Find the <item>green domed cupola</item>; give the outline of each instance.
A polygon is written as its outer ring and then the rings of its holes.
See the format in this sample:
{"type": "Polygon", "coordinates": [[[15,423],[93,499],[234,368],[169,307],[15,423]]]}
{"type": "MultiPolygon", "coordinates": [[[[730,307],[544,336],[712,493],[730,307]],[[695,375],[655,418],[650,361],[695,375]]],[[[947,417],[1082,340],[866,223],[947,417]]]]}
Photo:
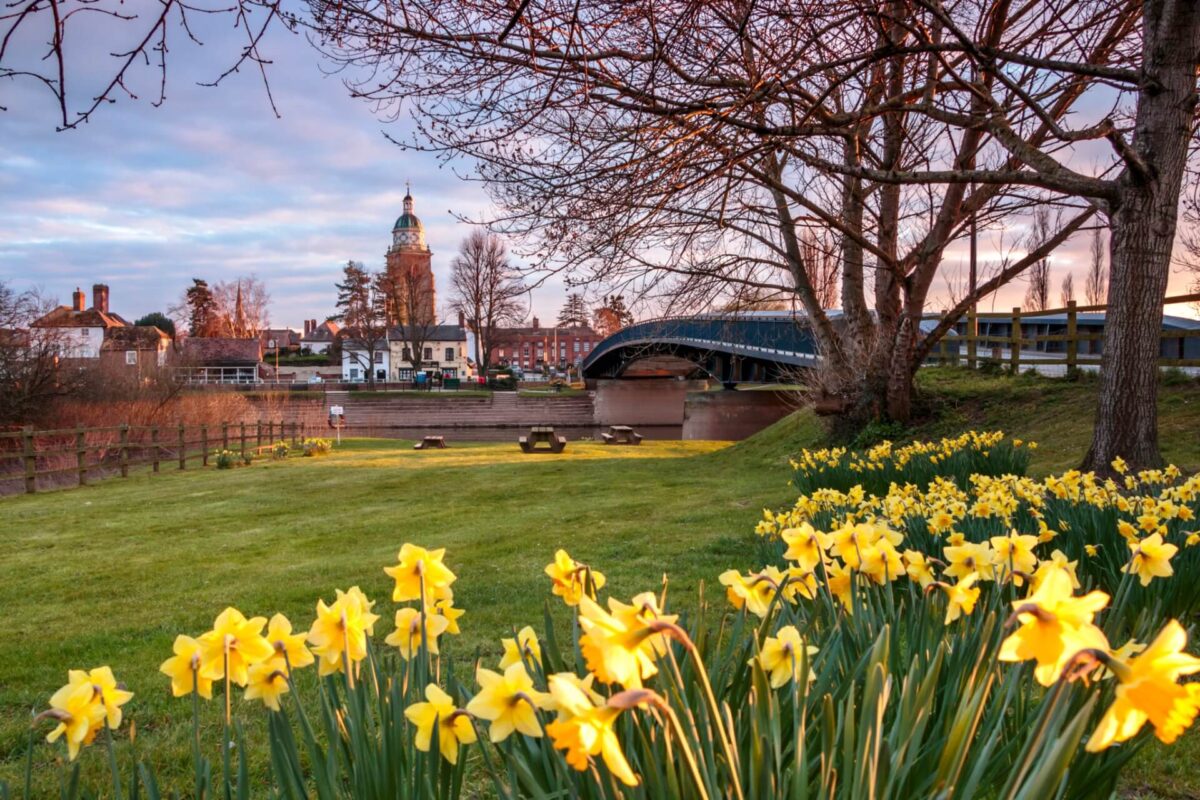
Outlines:
{"type": "Polygon", "coordinates": [[[403,200],[403,213],[397,219],[393,229],[393,248],[403,248],[426,249],[423,225],[414,212],[414,201],[409,190],[403,200]]]}

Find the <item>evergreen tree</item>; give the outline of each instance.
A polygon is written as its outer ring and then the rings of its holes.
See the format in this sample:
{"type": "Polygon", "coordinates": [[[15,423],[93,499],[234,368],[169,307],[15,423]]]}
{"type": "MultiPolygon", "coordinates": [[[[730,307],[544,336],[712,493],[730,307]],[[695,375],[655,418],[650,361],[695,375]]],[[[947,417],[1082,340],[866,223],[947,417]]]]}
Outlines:
{"type": "Polygon", "coordinates": [[[219,308],[213,293],[206,281],[199,279],[193,279],[193,285],[186,290],[185,297],[185,310],[189,325],[190,335],[198,337],[211,337],[219,335],[222,324],[222,320],[219,308]]]}
{"type": "Polygon", "coordinates": [[[175,337],[176,329],[174,321],[161,312],[152,312],[142,317],[135,322],[135,326],[153,326],[166,333],[173,338],[175,337]]]}
{"type": "Polygon", "coordinates": [[[350,260],[343,269],[343,280],[335,284],[338,292],[336,306],[339,310],[337,314],[330,318],[342,323],[348,327],[360,327],[367,323],[371,317],[372,293],[372,277],[363,266],[361,262],[350,260]]]}
{"type": "Polygon", "coordinates": [[[589,326],[590,316],[583,295],[576,292],[568,295],[557,319],[557,326],[566,328],[579,327],[585,327],[589,326]]]}
{"type": "Polygon", "coordinates": [[[601,306],[595,310],[593,314],[596,331],[605,336],[609,336],[634,322],[633,314],[626,305],[622,295],[608,295],[601,306]]]}

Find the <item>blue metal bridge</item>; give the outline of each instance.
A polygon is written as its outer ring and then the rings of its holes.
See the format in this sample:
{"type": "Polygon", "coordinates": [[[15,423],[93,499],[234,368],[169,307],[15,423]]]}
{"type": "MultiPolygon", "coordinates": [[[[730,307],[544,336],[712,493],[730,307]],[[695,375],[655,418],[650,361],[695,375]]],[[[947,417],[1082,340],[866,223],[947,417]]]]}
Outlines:
{"type": "Polygon", "coordinates": [[[585,378],[620,378],[636,363],[670,356],[693,365],[695,371],[725,382],[758,381],[776,381],[787,371],[815,366],[818,361],[815,342],[803,315],[787,311],[719,313],[656,319],[634,324],[601,341],[583,362],[582,371],[585,378]]]}

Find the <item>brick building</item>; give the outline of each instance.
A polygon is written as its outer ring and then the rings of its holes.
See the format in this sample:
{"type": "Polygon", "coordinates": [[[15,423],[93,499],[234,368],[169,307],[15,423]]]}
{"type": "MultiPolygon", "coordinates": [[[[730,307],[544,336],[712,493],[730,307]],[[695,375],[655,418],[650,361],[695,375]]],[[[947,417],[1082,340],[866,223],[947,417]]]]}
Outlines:
{"type": "Polygon", "coordinates": [[[530,327],[508,328],[501,330],[494,357],[498,363],[519,368],[525,371],[535,371],[548,367],[563,369],[569,366],[578,367],[591,351],[604,337],[588,327],[541,327],[538,318],[534,317],[530,327]]]}

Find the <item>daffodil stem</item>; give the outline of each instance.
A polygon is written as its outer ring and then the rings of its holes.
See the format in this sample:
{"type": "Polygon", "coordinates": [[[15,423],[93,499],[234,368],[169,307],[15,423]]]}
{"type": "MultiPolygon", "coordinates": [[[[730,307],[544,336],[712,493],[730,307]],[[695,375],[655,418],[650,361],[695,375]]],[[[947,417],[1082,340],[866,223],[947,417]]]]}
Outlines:
{"type": "Polygon", "coordinates": [[[745,800],[738,773],[738,763],[734,756],[733,749],[704,664],[694,644],[689,640],[685,647],[688,651],[694,665],[717,729],[728,765],[730,777],[735,796],[740,800],[745,800]]]}
{"type": "Polygon", "coordinates": [[[231,678],[229,672],[229,661],[228,642],[226,642],[224,657],[225,703],[225,714],[222,735],[222,758],[224,791],[226,800],[232,800],[232,794],[230,752],[230,737],[229,733],[231,718],[231,678]]]}
{"type": "Polygon", "coordinates": [[[193,735],[192,739],[193,761],[195,773],[195,795],[198,800],[202,800],[205,794],[202,776],[200,730],[199,718],[200,714],[200,698],[198,684],[198,668],[193,670],[192,708],[193,712],[193,735]]]}
{"type": "Polygon", "coordinates": [[[110,769],[112,778],[115,800],[119,800],[122,796],[119,770],[116,758],[112,732],[111,728],[105,725],[106,737],[106,743],[110,769]]]}
{"type": "Polygon", "coordinates": [[[665,711],[678,738],[698,793],[702,800],[708,800],[708,793],[693,752],[688,742],[680,720],[672,708],[667,703],[663,702],[660,707],[665,711]]]}

